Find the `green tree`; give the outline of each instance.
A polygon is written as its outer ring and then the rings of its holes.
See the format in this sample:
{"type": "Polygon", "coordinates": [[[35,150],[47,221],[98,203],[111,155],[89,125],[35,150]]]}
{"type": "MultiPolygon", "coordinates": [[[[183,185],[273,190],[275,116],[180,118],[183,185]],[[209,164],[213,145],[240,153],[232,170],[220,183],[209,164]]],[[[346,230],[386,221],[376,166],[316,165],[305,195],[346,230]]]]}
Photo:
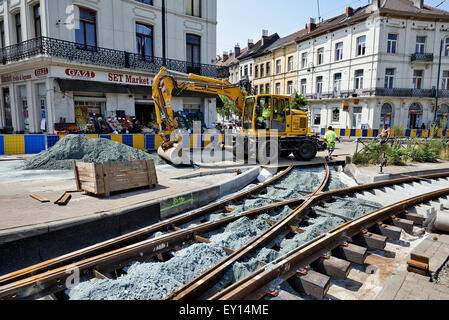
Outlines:
{"type": "Polygon", "coordinates": [[[292,105],[292,109],[297,110],[299,110],[307,112],[307,107],[309,103],[307,99],[304,95],[300,94],[295,90],[295,98],[292,105]]]}
{"type": "Polygon", "coordinates": [[[217,112],[229,120],[233,115],[240,115],[240,113],[236,106],[232,103],[233,102],[226,97],[221,95],[219,96],[223,103],[223,107],[217,107],[217,112]]]}

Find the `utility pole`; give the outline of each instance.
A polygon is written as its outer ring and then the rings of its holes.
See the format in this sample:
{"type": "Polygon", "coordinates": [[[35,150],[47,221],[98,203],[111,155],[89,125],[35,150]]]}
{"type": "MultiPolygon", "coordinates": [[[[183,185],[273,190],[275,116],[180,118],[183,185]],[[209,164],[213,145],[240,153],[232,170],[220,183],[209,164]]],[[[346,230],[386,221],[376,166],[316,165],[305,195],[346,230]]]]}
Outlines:
{"type": "Polygon", "coordinates": [[[163,66],[167,66],[166,55],[166,0],[162,0],[162,52],[163,62],[163,66]]]}
{"type": "Polygon", "coordinates": [[[437,116],[438,105],[439,95],[440,77],[441,69],[441,65],[443,46],[444,41],[445,40],[441,39],[440,50],[439,60],[438,69],[437,80],[436,95],[434,111],[434,118],[433,123],[436,124],[437,116]]]}

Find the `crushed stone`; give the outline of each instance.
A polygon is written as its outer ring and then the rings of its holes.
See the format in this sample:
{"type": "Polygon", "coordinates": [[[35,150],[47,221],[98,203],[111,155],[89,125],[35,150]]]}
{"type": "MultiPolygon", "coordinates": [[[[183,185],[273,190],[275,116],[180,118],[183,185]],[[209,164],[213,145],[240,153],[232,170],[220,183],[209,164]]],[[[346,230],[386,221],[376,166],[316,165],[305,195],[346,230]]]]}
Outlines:
{"type": "Polygon", "coordinates": [[[124,144],[106,139],[92,139],[88,138],[83,135],[68,135],[51,148],[42,152],[35,156],[25,161],[22,166],[23,169],[28,170],[44,169],[51,170],[68,170],[72,169],[72,160],[81,161],[86,160],[91,163],[111,162],[124,161],[128,161],[129,157],[135,160],[155,159],[155,164],[162,164],[161,160],[153,155],[150,155],[143,151],[135,149],[124,144]]]}
{"type": "Polygon", "coordinates": [[[361,199],[351,198],[346,199],[348,200],[338,200],[332,203],[326,203],[324,207],[326,211],[344,216],[353,219],[358,218],[374,211],[378,208],[379,209],[383,207],[381,204],[361,199]]]}
{"type": "Polygon", "coordinates": [[[178,289],[213,266],[217,264],[226,257],[226,253],[222,248],[205,244],[196,244],[176,253],[172,259],[163,263],[135,263],[129,268],[128,273],[114,280],[108,279],[95,282],[83,282],[68,292],[70,300],[161,300],[169,294],[178,289]]]}

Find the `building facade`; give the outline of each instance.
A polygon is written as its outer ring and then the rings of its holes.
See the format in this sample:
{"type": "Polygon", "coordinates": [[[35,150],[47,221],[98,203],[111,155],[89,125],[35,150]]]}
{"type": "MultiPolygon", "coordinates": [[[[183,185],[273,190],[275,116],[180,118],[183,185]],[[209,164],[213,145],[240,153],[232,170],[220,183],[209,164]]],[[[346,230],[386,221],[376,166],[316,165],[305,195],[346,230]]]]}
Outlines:
{"type": "Polygon", "coordinates": [[[449,109],[449,46],[449,12],[430,7],[424,4],[422,0],[373,0],[371,4],[357,9],[348,8],[344,14],[316,24],[309,25],[309,32],[297,39],[298,56],[297,90],[309,98],[312,130],[318,132],[329,126],[340,129],[380,129],[384,123],[391,127],[399,123],[408,129],[429,129],[434,119],[436,88],[439,77],[439,103],[437,109],[437,119],[441,120],[448,117],[449,109]],[[438,76],[441,39],[444,44],[442,55],[441,72],[438,76]]]}
{"type": "MultiPolygon", "coordinates": [[[[75,0],[2,0],[0,4],[1,57],[3,64],[0,68],[0,130],[10,133],[52,133],[68,126],[91,130],[85,123],[91,119],[121,116],[135,117],[145,124],[156,120],[151,87],[155,75],[164,64],[170,70],[216,77],[216,40],[217,8],[216,1],[186,0],[75,0]]],[[[210,126],[216,121],[216,95],[185,95],[181,94],[173,99],[174,112],[199,113],[206,126],[210,126]]]]}

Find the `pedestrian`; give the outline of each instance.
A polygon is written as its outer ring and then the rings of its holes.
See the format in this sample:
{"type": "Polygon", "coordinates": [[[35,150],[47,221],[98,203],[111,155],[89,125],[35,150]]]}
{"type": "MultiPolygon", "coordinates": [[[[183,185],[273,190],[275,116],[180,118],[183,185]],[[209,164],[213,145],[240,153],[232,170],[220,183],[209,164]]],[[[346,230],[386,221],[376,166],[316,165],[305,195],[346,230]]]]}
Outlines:
{"type": "Polygon", "coordinates": [[[328,129],[328,130],[325,135],[325,139],[327,143],[328,155],[327,157],[326,155],[326,161],[331,161],[333,160],[332,155],[335,150],[336,144],[335,142],[336,140],[341,143],[341,141],[337,136],[332,126],[331,125],[328,129]]]}
{"type": "Polygon", "coordinates": [[[391,135],[391,131],[386,124],[385,124],[382,131],[379,135],[378,138],[382,139],[381,140],[381,144],[385,144],[390,139],[391,135]]]}

